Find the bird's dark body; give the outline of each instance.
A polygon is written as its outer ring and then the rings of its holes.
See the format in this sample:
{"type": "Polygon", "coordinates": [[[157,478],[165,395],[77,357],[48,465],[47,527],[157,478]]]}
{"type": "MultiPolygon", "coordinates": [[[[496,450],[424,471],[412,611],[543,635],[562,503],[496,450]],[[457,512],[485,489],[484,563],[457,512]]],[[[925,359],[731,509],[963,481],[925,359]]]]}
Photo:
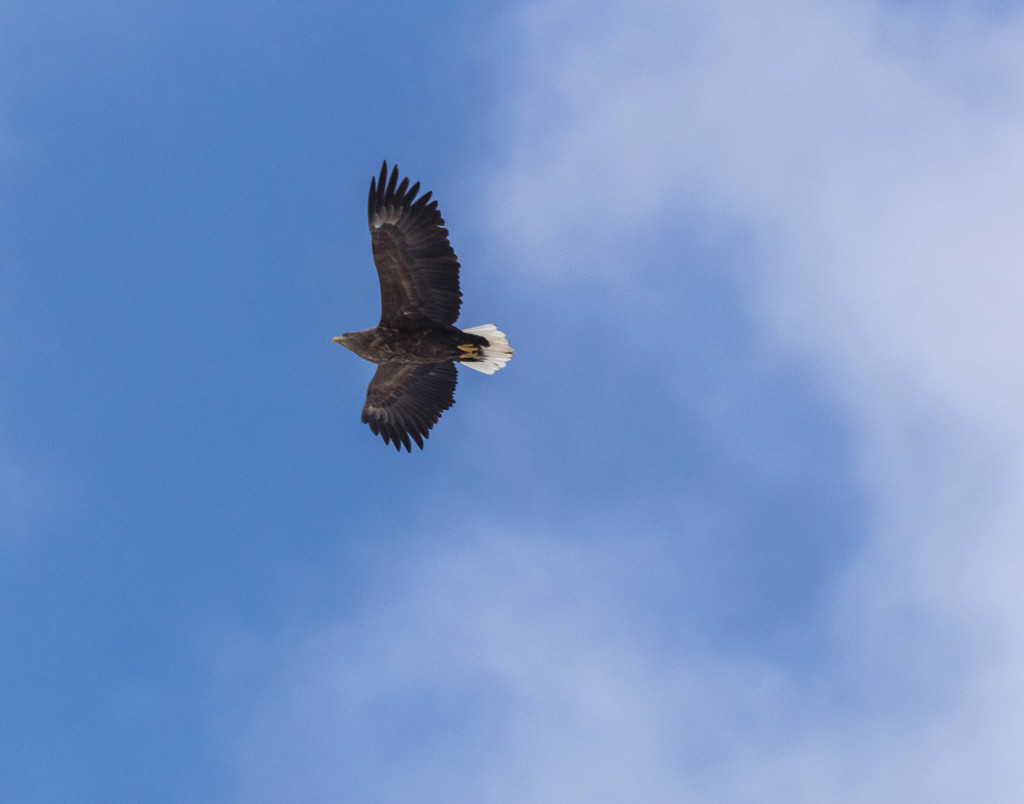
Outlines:
{"type": "Polygon", "coordinates": [[[466,358],[466,349],[459,349],[460,345],[474,345],[483,347],[488,345],[487,338],[463,331],[452,325],[408,329],[386,326],[380,326],[346,335],[347,346],[361,358],[377,364],[391,363],[402,364],[426,364],[466,358]]]}

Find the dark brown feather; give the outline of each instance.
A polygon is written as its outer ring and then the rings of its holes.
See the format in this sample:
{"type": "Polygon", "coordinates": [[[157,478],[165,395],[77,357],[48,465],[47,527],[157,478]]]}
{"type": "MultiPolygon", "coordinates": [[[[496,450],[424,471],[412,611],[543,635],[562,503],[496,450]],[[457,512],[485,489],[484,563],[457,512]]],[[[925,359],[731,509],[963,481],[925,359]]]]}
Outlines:
{"type": "Polygon", "coordinates": [[[402,327],[421,324],[425,321],[440,325],[454,324],[458,317],[461,301],[459,282],[459,262],[449,242],[443,219],[429,192],[417,199],[419,182],[410,187],[408,177],[400,182],[397,165],[388,177],[387,162],[383,162],[379,178],[371,180],[368,202],[368,220],[371,233],[373,254],[381,289],[381,326],[402,327]]]}
{"type": "Polygon", "coordinates": [[[426,364],[384,363],[379,365],[368,387],[367,397],[362,414],[362,421],[368,424],[373,433],[382,437],[386,443],[392,443],[399,452],[403,446],[411,453],[411,440],[423,449],[423,439],[428,437],[429,431],[439,419],[442,413],[454,404],[454,392],[457,381],[457,371],[452,361],[426,364]]]}

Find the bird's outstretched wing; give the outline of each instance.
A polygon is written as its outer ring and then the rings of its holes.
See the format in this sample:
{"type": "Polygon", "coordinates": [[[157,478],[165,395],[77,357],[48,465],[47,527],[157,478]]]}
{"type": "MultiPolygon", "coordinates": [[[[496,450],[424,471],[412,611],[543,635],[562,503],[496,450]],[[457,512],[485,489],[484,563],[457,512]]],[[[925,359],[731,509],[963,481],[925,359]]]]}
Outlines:
{"type": "Polygon", "coordinates": [[[399,452],[403,446],[411,452],[410,439],[422,449],[424,439],[445,410],[452,406],[457,378],[456,366],[450,361],[430,364],[411,364],[389,363],[380,364],[369,385],[366,402],[362,412],[362,421],[368,424],[373,433],[382,437],[386,443],[392,443],[399,452]]]}
{"type": "Polygon", "coordinates": [[[378,178],[371,180],[368,201],[368,217],[372,240],[373,258],[377,269],[381,292],[381,326],[401,327],[426,320],[439,325],[454,324],[458,317],[461,301],[459,282],[459,262],[449,242],[443,219],[429,191],[416,200],[420,186],[418,182],[410,187],[408,177],[399,182],[398,167],[393,168],[389,180],[386,160],[378,178]]]}

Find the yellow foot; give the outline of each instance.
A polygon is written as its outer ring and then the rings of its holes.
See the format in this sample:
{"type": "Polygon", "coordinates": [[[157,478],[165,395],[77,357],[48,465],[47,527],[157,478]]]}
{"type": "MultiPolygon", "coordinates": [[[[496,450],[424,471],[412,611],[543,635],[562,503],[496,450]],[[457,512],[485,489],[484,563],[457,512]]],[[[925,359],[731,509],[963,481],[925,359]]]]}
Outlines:
{"type": "Polygon", "coordinates": [[[458,348],[463,354],[460,356],[464,358],[479,357],[480,355],[480,347],[475,344],[459,344],[458,348]]]}

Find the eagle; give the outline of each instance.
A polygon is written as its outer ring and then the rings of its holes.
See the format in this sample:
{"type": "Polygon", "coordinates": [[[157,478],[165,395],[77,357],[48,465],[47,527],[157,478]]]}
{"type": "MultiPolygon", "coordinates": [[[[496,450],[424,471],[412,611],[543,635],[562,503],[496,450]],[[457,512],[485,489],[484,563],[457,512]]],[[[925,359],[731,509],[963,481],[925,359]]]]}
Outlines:
{"type": "Polygon", "coordinates": [[[457,378],[456,363],[490,375],[505,366],[514,354],[505,335],[493,323],[462,330],[455,325],[460,309],[459,261],[449,241],[446,226],[430,191],[418,197],[420,182],[410,185],[408,177],[400,180],[397,164],[388,177],[388,164],[384,160],[379,176],[371,179],[368,201],[368,219],[374,260],[380,285],[381,317],[377,327],[343,334],[332,340],[378,366],[370,382],[361,421],[400,452],[403,446],[409,453],[413,442],[420,448],[443,412],[453,405],[457,378]]]}

